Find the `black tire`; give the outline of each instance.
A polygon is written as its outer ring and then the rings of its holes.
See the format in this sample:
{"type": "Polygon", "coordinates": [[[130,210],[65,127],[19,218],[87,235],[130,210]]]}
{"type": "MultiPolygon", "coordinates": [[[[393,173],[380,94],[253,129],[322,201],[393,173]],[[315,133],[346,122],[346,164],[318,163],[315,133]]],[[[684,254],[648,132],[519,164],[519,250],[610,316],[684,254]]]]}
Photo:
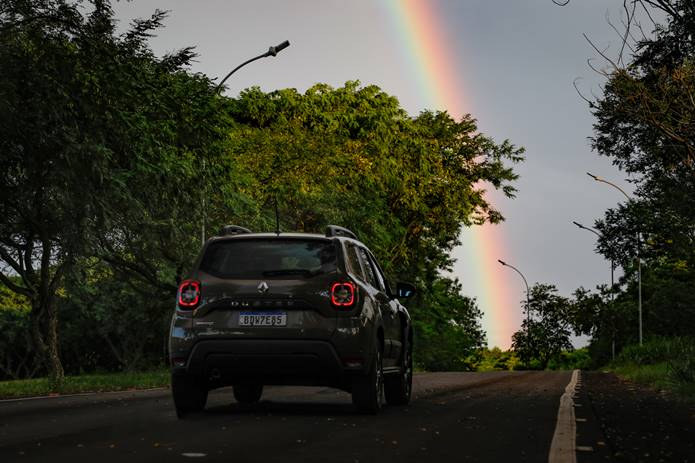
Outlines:
{"type": "Polygon", "coordinates": [[[205,407],[208,395],[208,390],[202,378],[186,375],[172,375],[171,380],[171,388],[173,400],[176,412],[178,418],[183,418],[192,413],[201,412],[205,407]]]}
{"type": "Polygon", "coordinates": [[[353,379],[352,396],[352,402],[358,412],[370,414],[377,414],[382,407],[383,403],[384,388],[383,375],[383,361],[381,348],[378,346],[373,357],[367,375],[358,376],[353,379]]]}
{"type": "Polygon", "coordinates": [[[257,403],[260,399],[262,395],[263,391],[263,384],[238,384],[233,386],[233,390],[234,396],[237,401],[242,404],[250,404],[257,403]]]}
{"type": "Polygon", "coordinates": [[[390,375],[385,378],[384,387],[386,402],[390,405],[405,405],[409,403],[411,397],[412,387],[413,362],[412,355],[412,344],[410,340],[408,332],[404,332],[403,351],[401,357],[400,367],[401,371],[398,375],[390,375]]]}

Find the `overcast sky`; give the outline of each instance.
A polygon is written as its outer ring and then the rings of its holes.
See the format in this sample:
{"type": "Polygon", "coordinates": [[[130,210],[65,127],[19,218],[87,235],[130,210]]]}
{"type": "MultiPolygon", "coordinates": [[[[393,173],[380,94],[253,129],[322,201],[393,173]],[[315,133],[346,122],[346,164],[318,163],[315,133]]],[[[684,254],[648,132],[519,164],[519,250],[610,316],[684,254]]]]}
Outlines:
{"type": "MultiPolygon", "coordinates": [[[[478,119],[480,130],[498,141],[506,139],[526,148],[527,160],[516,169],[521,176],[517,200],[496,200],[507,220],[497,228],[506,255],[496,256],[518,267],[530,282],[554,283],[565,296],[580,286],[591,288],[610,280],[609,263],[594,253],[595,236],[572,225],[573,219],[588,225],[621,200],[620,193],[588,179],[586,170],[611,179],[630,191],[631,187],[609,161],[590,151],[593,117],[572,86],[574,78],[583,78],[578,84],[586,93],[600,94],[601,77],[589,68],[586,60],[597,55],[582,36],[584,32],[599,46],[617,50],[619,38],[606,22],[606,13],[619,25],[620,0],[572,0],[567,7],[557,7],[549,0],[430,0],[436,3],[453,50],[460,51],[450,58],[461,78],[467,111],[478,119]]],[[[125,27],[133,17],[148,17],[155,8],[172,10],[165,27],[150,43],[158,55],[193,44],[200,55],[192,70],[219,78],[243,61],[288,38],[292,45],[275,58],[268,58],[252,64],[237,73],[228,82],[227,95],[234,96],[249,86],[258,85],[265,91],[291,87],[302,91],[319,81],[338,87],[349,79],[377,85],[400,100],[403,107],[413,115],[430,108],[408,66],[407,49],[392,25],[389,10],[378,0],[187,0],[142,0],[116,4],[117,16],[125,27]]],[[[490,284],[507,286],[513,294],[505,307],[505,317],[517,328],[522,317],[518,303],[524,296],[524,286],[517,274],[500,266],[485,276],[490,284]]],[[[489,308],[481,304],[490,346],[509,347],[511,332],[493,324],[489,308]]],[[[466,262],[457,263],[455,274],[461,278],[466,295],[481,296],[466,262]]],[[[459,248],[454,254],[461,259],[465,253],[459,248]]]]}

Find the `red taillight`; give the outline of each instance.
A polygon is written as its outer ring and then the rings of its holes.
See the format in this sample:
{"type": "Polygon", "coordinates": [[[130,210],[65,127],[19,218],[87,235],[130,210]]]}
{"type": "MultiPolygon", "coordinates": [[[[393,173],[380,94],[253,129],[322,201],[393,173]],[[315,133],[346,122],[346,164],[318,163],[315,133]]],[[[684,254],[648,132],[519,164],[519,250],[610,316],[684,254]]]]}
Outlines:
{"type": "Polygon", "coordinates": [[[356,300],[355,296],[356,290],[354,283],[350,282],[340,282],[332,284],[331,288],[331,301],[334,306],[341,307],[350,307],[354,305],[356,300]]]}
{"type": "Polygon", "coordinates": [[[198,305],[201,295],[200,286],[200,282],[193,280],[185,280],[179,285],[178,298],[178,303],[179,307],[187,309],[193,309],[198,305]]]}

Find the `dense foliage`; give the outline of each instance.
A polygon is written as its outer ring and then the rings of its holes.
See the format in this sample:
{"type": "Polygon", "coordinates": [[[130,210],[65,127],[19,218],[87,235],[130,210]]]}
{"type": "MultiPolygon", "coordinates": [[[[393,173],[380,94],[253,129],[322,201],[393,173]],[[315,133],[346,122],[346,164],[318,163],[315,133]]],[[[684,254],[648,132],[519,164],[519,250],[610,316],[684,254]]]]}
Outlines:
{"type": "Polygon", "coordinates": [[[695,320],[695,99],[695,4],[684,0],[666,0],[657,2],[640,2],[656,18],[664,18],[660,24],[655,24],[653,34],[638,41],[629,66],[615,68],[608,78],[603,95],[593,110],[596,117],[594,147],[599,154],[609,157],[617,167],[630,174],[637,186],[632,200],[608,211],[596,225],[602,235],[598,248],[601,253],[619,263],[626,273],[616,289],[604,288],[594,295],[583,293],[586,308],[597,315],[591,324],[585,317],[580,330],[593,335],[592,352],[598,360],[607,360],[610,354],[609,346],[615,341],[617,349],[637,341],[637,259],[642,258],[642,289],[644,330],[645,336],[691,335],[695,320]]]}
{"type": "Polygon", "coordinates": [[[164,13],[156,12],[150,20],[136,22],[127,33],[117,36],[109,2],[94,1],[87,15],[80,4],[49,0],[32,2],[4,0],[0,5],[0,60],[3,70],[0,81],[0,163],[2,196],[0,200],[0,255],[4,264],[0,278],[7,287],[29,299],[32,345],[55,383],[62,381],[63,369],[59,349],[58,291],[69,283],[67,278],[84,283],[85,258],[95,256],[112,266],[114,272],[125,272],[147,288],[151,300],[170,296],[173,286],[173,267],[190,260],[192,231],[189,214],[201,200],[201,191],[194,186],[198,175],[195,168],[200,159],[220,155],[216,144],[223,139],[224,118],[208,79],[182,70],[193,56],[189,49],[157,59],[146,45],[149,32],[160,24],[164,13]],[[19,280],[7,278],[13,273],[19,280]]]}
{"type": "Polygon", "coordinates": [[[416,364],[430,371],[446,370],[471,371],[477,369],[478,351],[486,345],[485,335],[478,321],[482,315],[472,298],[461,296],[461,285],[456,281],[442,278],[436,280],[421,303],[411,309],[415,334],[415,343],[417,347],[415,354],[416,364]]]}
{"type": "Polygon", "coordinates": [[[524,305],[525,310],[530,316],[523,321],[521,329],[512,336],[512,346],[523,363],[529,368],[546,369],[551,360],[558,359],[561,352],[573,349],[570,341],[571,329],[571,318],[573,305],[570,300],[557,294],[557,290],[553,285],[535,284],[529,291],[528,303],[524,305]]]}
{"type": "MultiPolygon", "coordinates": [[[[588,101],[595,117],[593,147],[600,155],[609,157],[615,166],[629,175],[636,188],[631,199],[608,211],[595,223],[600,235],[597,250],[609,260],[622,267],[623,275],[614,287],[602,286],[593,292],[580,287],[575,293],[567,319],[577,334],[591,335],[590,350],[593,366],[603,365],[617,357],[619,364],[633,363],[635,368],[644,360],[626,361],[635,352],[641,354],[659,348],[669,348],[669,358],[692,358],[692,341],[685,342],[677,336],[691,336],[695,320],[695,98],[695,4],[690,0],[624,0],[623,42],[616,57],[593,46],[605,61],[603,94],[595,101],[588,101]],[[640,265],[645,345],[638,346],[638,277],[640,265]],[[648,35],[647,23],[653,29],[648,35]]],[[[672,367],[689,373],[680,376],[692,378],[692,362],[688,360],[686,367],[672,367]]],[[[653,374],[662,375],[663,365],[654,367],[653,374]]]]}
{"type": "Polygon", "coordinates": [[[658,388],[675,390],[691,397],[695,391],[695,337],[691,336],[657,336],[648,338],[642,345],[636,344],[625,347],[610,366],[619,373],[635,380],[658,388]]]}
{"type": "Polygon", "coordinates": [[[376,87],[350,82],[337,90],[321,83],[303,93],[290,89],[266,93],[252,87],[233,100],[218,95],[210,78],[187,70],[194,54],[190,48],[159,58],[152,53],[146,41],[166,16],[157,10],[150,19],[136,21],[119,36],[108,0],[93,0],[85,4],[64,0],[0,0],[0,200],[0,257],[1,305],[17,307],[3,312],[0,322],[26,344],[2,342],[3,378],[47,373],[57,385],[67,372],[142,368],[162,360],[167,320],[172,310],[176,276],[186,271],[199,249],[201,223],[211,230],[232,222],[261,231],[274,229],[274,204],[279,208],[282,230],[321,232],[329,222],[349,226],[375,251],[391,277],[416,282],[421,294],[410,304],[417,324],[416,342],[422,342],[421,367],[466,368],[463,358],[484,343],[475,302],[460,295],[461,286],[438,275],[450,267],[449,251],[457,244],[462,226],[503,220],[487,201],[484,188],[492,186],[513,197],[516,177],[510,165],[521,160],[523,151],[506,142],[497,144],[479,132],[470,114],[457,121],[445,112],[425,112],[413,118],[404,112],[396,99],[376,87]],[[437,363],[445,354],[453,358],[450,364],[437,363]]]}

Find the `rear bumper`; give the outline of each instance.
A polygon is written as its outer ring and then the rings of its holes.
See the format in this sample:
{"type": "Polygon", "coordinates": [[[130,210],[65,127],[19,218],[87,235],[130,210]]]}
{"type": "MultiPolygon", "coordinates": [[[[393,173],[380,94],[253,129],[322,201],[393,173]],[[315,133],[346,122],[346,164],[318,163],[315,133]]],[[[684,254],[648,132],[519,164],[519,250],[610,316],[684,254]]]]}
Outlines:
{"type": "Polygon", "coordinates": [[[257,382],[265,384],[319,385],[346,388],[352,373],[359,373],[362,369],[356,370],[345,368],[331,343],[326,341],[310,340],[244,340],[200,340],[192,347],[185,366],[171,368],[173,374],[187,374],[203,376],[211,382],[210,387],[217,387],[244,382],[257,382]]]}

